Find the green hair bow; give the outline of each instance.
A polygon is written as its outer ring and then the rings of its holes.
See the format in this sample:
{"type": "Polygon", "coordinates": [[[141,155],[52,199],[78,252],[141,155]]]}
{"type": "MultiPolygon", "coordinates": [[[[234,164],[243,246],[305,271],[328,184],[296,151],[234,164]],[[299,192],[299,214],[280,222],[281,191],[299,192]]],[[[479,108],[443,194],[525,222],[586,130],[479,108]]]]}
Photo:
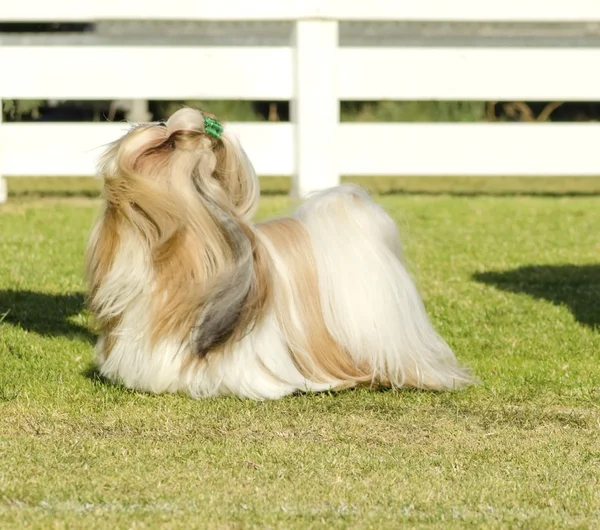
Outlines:
{"type": "Polygon", "coordinates": [[[205,132],[215,138],[220,139],[223,131],[223,127],[221,123],[217,120],[213,118],[208,117],[204,117],[205,132]]]}

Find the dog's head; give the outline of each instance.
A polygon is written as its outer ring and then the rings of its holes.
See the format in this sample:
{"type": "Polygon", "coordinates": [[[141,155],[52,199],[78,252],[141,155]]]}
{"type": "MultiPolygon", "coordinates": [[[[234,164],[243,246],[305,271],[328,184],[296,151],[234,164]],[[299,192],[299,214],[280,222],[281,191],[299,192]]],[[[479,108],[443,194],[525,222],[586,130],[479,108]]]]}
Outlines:
{"type": "MultiPolygon", "coordinates": [[[[249,222],[255,212],[259,197],[258,181],[251,163],[237,140],[213,118],[193,109],[186,108],[176,111],[166,122],[138,125],[109,147],[100,162],[100,174],[104,181],[105,210],[89,246],[87,265],[92,295],[92,308],[101,306],[103,302],[98,292],[112,266],[113,258],[123,248],[139,248],[131,257],[141,266],[130,265],[129,270],[145,271],[144,283],[152,285],[154,304],[153,332],[157,341],[163,334],[186,333],[192,327],[199,330],[195,335],[195,349],[200,355],[227,339],[235,329],[244,327],[256,312],[253,308],[265,297],[257,285],[255,236],[249,222]]],[[[113,315],[117,312],[97,309],[95,313],[113,315]]]]}
{"type": "Polygon", "coordinates": [[[104,180],[107,201],[116,204],[128,203],[140,207],[138,193],[142,196],[146,192],[169,195],[178,202],[190,203],[198,199],[198,195],[204,199],[216,202],[219,206],[244,220],[249,220],[255,212],[259,194],[258,181],[252,165],[237,139],[210,116],[192,108],[183,108],[174,113],[166,122],[157,122],[138,125],[108,148],[101,160],[100,173],[104,180]]]}

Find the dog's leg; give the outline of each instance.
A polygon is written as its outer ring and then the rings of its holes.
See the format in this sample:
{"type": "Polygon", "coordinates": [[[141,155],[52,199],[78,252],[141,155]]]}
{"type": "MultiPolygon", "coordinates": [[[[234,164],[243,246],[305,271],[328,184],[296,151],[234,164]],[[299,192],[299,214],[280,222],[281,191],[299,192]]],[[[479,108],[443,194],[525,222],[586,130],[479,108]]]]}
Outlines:
{"type": "Polygon", "coordinates": [[[316,259],[319,277],[319,286],[325,320],[330,332],[348,351],[358,364],[371,366],[374,382],[397,387],[413,387],[439,390],[463,386],[473,380],[466,370],[459,366],[453,352],[431,325],[418,291],[403,262],[400,241],[394,221],[359,188],[352,186],[341,186],[313,196],[298,211],[296,216],[308,230],[316,259]]]}

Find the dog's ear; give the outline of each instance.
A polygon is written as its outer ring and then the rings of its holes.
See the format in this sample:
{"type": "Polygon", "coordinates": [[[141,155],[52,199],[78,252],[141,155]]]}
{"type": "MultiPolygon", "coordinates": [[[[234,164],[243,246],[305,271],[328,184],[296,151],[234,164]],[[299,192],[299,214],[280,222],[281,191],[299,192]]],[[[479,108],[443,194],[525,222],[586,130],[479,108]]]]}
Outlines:
{"type": "Polygon", "coordinates": [[[213,180],[202,179],[205,183],[198,190],[205,209],[209,214],[214,231],[210,238],[206,238],[208,245],[206,250],[210,253],[211,249],[221,257],[217,260],[207,256],[209,262],[213,262],[216,268],[207,275],[209,282],[203,293],[200,312],[197,318],[192,335],[193,347],[196,354],[201,357],[215,347],[225,342],[235,333],[243,332],[253,318],[256,310],[260,305],[264,294],[259,287],[265,283],[258,280],[255,269],[255,235],[237,212],[231,212],[231,199],[225,190],[213,180]]]}
{"type": "Polygon", "coordinates": [[[266,282],[257,276],[255,257],[256,248],[255,235],[249,225],[258,205],[259,193],[258,181],[252,165],[237,139],[226,132],[219,138],[211,138],[212,149],[197,159],[191,177],[207,217],[202,224],[207,253],[206,261],[213,264],[207,272],[208,283],[203,294],[198,317],[193,330],[192,340],[195,353],[201,357],[214,348],[224,343],[234,334],[244,333],[261,307],[266,297],[266,282]]]}
{"type": "Polygon", "coordinates": [[[232,250],[232,260],[229,266],[220,270],[204,293],[201,310],[196,321],[192,336],[193,350],[201,358],[213,348],[225,342],[237,331],[243,331],[239,328],[248,317],[246,304],[251,296],[255,280],[252,246],[251,242],[232,217],[221,226],[223,230],[223,235],[227,238],[232,250]]]}

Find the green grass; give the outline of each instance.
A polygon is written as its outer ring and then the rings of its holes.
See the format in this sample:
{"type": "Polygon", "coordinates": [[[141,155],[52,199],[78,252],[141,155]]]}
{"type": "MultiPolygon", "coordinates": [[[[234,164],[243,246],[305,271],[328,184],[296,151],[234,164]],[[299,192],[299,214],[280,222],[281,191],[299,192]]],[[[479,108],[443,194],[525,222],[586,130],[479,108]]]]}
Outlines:
{"type": "MultiPolygon", "coordinates": [[[[462,196],[492,195],[497,196],[583,196],[600,195],[600,177],[575,177],[571,178],[539,177],[520,178],[516,177],[502,177],[496,178],[474,177],[343,177],[343,181],[358,183],[376,194],[408,194],[435,195],[448,194],[462,196]]],[[[85,197],[97,197],[100,190],[100,180],[91,177],[75,178],[29,177],[25,178],[8,178],[9,195],[14,198],[85,197]]],[[[288,193],[291,186],[290,177],[261,177],[261,189],[265,195],[279,195],[288,193]]]]}
{"type": "MultiPolygon", "coordinates": [[[[11,180],[11,198],[0,212],[0,528],[403,528],[600,528],[600,199],[598,179],[578,183],[547,179],[536,186],[521,180],[485,182],[439,181],[410,179],[393,184],[407,193],[377,197],[399,223],[410,263],[421,287],[431,318],[465,363],[483,380],[481,386],[453,394],[351,391],[334,395],[300,396],[260,403],[230,399],[193,401],[183,396],[149,396],[105,384],[90,373],[93,338],[83,306],[82,254],[98,202],[82,193],[66,198],[60,186],[11,180]]],[[[284,211],[291,203],[283,196],[264,197],[260,217],[284,211]]],[[[390,183],[379,179],[370,184],[380,190],[390,183]]]]}

